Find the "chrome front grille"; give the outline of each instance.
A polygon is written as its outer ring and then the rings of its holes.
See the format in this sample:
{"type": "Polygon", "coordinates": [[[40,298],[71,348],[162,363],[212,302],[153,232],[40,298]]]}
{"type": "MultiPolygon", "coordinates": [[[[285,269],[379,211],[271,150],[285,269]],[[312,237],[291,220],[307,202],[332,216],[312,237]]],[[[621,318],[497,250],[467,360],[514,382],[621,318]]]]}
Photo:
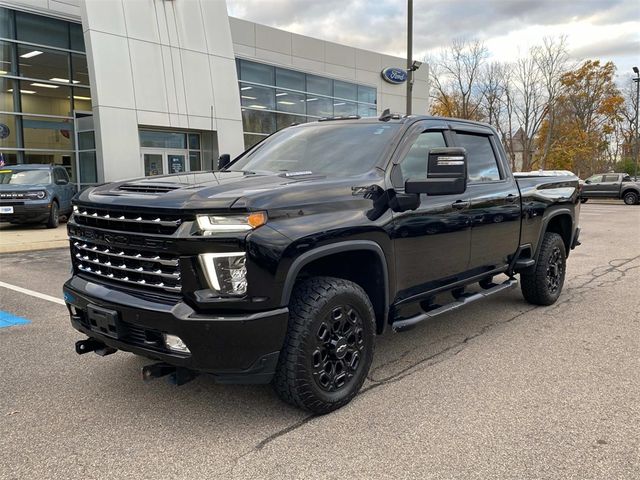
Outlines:
{"type": "Polygon", "coordinates": [[[165,254],[160,254],[128,248],[110,247],[72,238],[71,241],[73,261],[78,270],[83,273],[126,285],[163,291],[177,293],[181,291],[180,267],[178,257],[165,254]]]}
{"type": "Polygon", "coordinates": [[[140,213],[122,210],[121,211],[110,209],[79,206],[76,212],[74,212],[73,219],[78,225],[97,228],[134,233],[144,233],[166,235],[172,235],[178,228],[182,222],[182,218],[178,215],[174,215],[150,213],[140,213]]]}

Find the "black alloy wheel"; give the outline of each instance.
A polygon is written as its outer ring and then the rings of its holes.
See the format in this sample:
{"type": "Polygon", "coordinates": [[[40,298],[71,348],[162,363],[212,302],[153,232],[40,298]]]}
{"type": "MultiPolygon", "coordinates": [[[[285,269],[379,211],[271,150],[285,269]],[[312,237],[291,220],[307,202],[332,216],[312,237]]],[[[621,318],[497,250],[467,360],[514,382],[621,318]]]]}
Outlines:
{"type": "Polygon", "coordinates": [[[555,295],[561,287],[564,276],[564,259],[559,246],[555,246],[552,251],[548,261],[546,278],[548,290],[551,294],[555,295]]]}
{"type": "Polygon", "coordinates": [[[637,193],[633,192],[626,192],[623,197],[624,203],[627,205],[634,205],[638,203],[639,197],[637,193]]]}
{"type": "Polygon", "coordinates": [[[311,354],[312,375],[315,382],[322,389],[329,392],[334,392],[347,387],[358,370],[364,349],[364,334],[362,317],[354,306],[343,304],[335,307],[325,318],[316,330],[313,348],[311,354]]]}

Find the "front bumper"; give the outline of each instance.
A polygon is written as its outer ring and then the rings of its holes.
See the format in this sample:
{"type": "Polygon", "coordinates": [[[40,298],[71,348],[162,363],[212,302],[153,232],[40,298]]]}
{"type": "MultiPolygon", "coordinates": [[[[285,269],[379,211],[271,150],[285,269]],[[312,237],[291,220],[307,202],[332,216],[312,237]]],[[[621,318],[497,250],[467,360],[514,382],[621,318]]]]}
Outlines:
{"type": "Polygon", "coordinates": [[[76,275],[66,282],[63,288],[65,300],[69,307],[72,326],[79,331],[111,347],[130,352],[176,366],[213,374],[220,383],[268,383],[274,374],[280,350],[284,341],[288,319],[287,307],[274,310],[239,314],[199,314],[183,301],[171,304],[142,298],[89,281],[76,275]],[[115,333],[105,334],[93,325],[87,315],[88,305],[117,312],[115,333]],[[190,350],[189,354],[172,352],[166,348],[162,339],[162,332],[179,336],[190,350]]]}
{"type": "Polygon", "coordinates": [[[17,222],[26,222],[41,221],[47,219],[49,215],[51,206],[50,202],[47,200],[35,200],[31,201],[25,201],[24,203],[12,202],[0,202],[0,206],[13,207],[13,213],[0,213],[0,221],[17,222]]]}

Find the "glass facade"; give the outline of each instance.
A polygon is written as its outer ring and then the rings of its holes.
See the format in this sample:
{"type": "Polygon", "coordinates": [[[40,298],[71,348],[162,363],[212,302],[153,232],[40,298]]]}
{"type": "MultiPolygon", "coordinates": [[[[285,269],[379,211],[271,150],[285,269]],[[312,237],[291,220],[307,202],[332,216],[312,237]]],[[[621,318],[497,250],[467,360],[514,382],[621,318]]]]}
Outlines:
{"type": "Polygon", "coordinates": [[[145,176],[161,175],[167,173],[176,173],[202,170],[201,134],[197,133],[139,129],[139,138],[145,176]]]}
{"type": "Polygon", "coordinates": [[[358,115],[364,117],[377,115],[377,92],[375,87],[361,85],[242,59],[237,59],[236,63],[239,80],[245,147],[248,148],[275,131],[295,123],[303,123],[325,117],[358,115]]]}
{"type": "Polygon", "coordinates": [[[4,8],[0,8],[0,120],[2,135],[0,139],[0,153],[6,163],[50,163],[64,165],[73,182],[83,185],[98,182],[88,72],[81,24],[4,8]]]}

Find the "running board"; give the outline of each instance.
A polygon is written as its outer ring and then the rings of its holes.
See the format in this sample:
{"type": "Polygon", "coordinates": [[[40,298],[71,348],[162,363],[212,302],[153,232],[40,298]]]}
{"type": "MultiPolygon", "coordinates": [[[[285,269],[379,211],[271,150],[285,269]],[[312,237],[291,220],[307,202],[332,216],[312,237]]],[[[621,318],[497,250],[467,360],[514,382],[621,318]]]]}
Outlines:
{"type": "Polygon", "coordinates": [[[454,310],[503,291],[514,288],[518,285],[518,281],[514,279],[510,279],[485,290],[464,296],[448,304],[439,307],[424,313],[419,314],[413,317],[396,321],[392,325],[393,332],[399,332],[409,330],[419,323],[450,311],[454,310]]]}

